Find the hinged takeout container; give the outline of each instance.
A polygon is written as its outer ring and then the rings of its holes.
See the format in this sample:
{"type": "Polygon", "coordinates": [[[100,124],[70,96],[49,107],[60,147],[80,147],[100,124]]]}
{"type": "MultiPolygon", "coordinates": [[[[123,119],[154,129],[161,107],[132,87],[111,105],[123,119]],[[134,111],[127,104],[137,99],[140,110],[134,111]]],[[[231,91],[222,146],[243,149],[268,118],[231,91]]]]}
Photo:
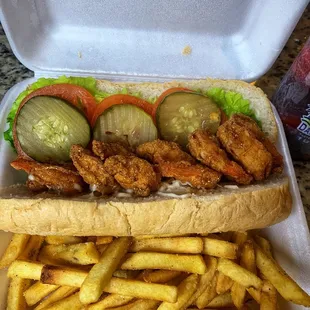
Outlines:
{"type": "MultiPolygon", "coordinates": [[[[244,0],[134,0],[128,1],[116,0],[106,1],[94,0],[90,1],[74,0],[0,0],[1,8],[0,17],[5,31],[15,55],[25,66],[34,71],[35,78],[25,80],[11,88],[4,97],[0,106],[0,187],[7,186],[21,181],[20,174],[10,167],[9,163],[15,156],[11,148],[3,139],[2,133],[6,126],[6,118],[11,106],[18,94],[39,76],[75,75],[128,81],[186,79],[203,78],[207,76],[231,79],[255,80],[268,70],[279,54],[307,4],[308,0],[270,0],[266,1],[244,0]]],[[[281,123],[275,110],[279,132],[278,147],[285,159],[285,173],[289,176],[293,202],[293,212],[287,220],[262,231],[272,242],[276,258],[284,269],[310,294],[310,241],[308,229],[292,163],[281,123]]],[[[5,309],[6,299],[6,271],[0,271],[0,309],[5,309]]],[[[1,236],[0,253],[4,251],[10,235],[2,232],[1,236]]],[[[301,309],[301,307],[283,302],[280,309],[301,309]]]]}

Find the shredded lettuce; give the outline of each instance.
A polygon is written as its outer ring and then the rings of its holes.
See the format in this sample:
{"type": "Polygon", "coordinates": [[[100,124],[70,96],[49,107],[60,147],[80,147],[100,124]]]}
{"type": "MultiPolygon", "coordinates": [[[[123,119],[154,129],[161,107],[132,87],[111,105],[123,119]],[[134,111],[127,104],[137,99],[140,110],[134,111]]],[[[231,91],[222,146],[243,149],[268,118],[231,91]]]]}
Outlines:
{"type": "Polygon", "coordinates": [[[225,113],[229,118],[233,114],[237,113],[241,113],[250,117],[256,121],[260,126],[260,121],[256,117],[254,111],[251,109],[249,100],[243,98],[241,94],[236,92],[230,91],[226,91],[220,88],[210,88],[205,94],[213,100],[225,113]]]}

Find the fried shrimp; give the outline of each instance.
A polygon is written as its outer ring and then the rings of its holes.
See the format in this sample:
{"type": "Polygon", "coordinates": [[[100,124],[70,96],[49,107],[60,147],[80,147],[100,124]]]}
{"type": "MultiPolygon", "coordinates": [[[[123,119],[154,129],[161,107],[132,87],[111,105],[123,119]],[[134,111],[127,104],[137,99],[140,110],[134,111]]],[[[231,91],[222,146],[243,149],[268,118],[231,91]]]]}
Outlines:
{"type": "Polygon", "coordinates": [[[106,159],[112,156],[117,155],[134,155],[124,144],[117,142],[105,142],[94,140],[93,139],[92,146],[92,150],[96,156],[100,157],[100,159],[104,161],[106,159]]]}
{"type": "Polygon", "coordinates": [[[85,149],[79,145],[72,145],[70,152],[70,156],[72,160],[74,165],[86,183],[87,183],[91,186],[92,190],[97,191],[103,194],[109,194],[113,192],[118,189],[118,185],[114,179],[106,170],[103,165],[103,163],[100,159],[96,157],[89,151],[85,149]]]}
{"type": "Polygon", "coordinates": [[[230,160],[224,150],[220,148],[219,144],[216,137],[203,130],[197,130],[189,136],[189,142],[188,147],[192,155],[198,160],[207,166],[223,174],[229,178],[241,184],[248,184],[253,180],[252,176],[245,172],[243,168],[235,162],[230,160]]]}
{"type": "Polygon", "coordinates": [[[66,194],[76,194],[82,192],[85,185],[81,176],[77,172],[67,168],[60,166],[49,164],[45,164],[39,163],[35,161],[18,158],[15,161],[11,162],[11,166],[17,170],[23,170],[29,174],[27,185],[30,190],[37,191],[41,191],[45,189],[49,189],[66,194]]]}
{"type": "Polygon", "coordinates": [[[133,190],[134,194],[140,196],[148,196],[152,192],[156,191],[159,187],[161,176],[152,165],[145,160],[139,158],[135,156],[115,155],[117,156],[112,156],[105,160],[104,164],[104,168],[109,174],[113,175],[117,182],[124,188],[133,190]]]}

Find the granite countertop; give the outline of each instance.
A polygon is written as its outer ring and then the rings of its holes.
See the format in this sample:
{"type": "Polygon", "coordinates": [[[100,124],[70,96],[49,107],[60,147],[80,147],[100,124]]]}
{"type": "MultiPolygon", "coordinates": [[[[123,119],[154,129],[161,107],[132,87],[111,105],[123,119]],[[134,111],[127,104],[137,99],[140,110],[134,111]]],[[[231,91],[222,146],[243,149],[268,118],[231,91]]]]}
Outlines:
{"type": "MultiPolygon", "coordinates": [[[[256,85],[260,87],[265,91],[269,98],[271,98],[282,78],[303,46],[310,33],[310,6],[308,6],[283,50],[277,60],[268,72],[256,82],[256,85]]],[[[24,67],[16,58],[12,52],[2,27],[0,23],[0,101],[7,90],[15,84],[29,77],[33,77],[33,72],[24,67]]],[[[310,226],[310,162],[298,161],[294,161],[294,166],[307,218],[309,228],[310,226]]]]}

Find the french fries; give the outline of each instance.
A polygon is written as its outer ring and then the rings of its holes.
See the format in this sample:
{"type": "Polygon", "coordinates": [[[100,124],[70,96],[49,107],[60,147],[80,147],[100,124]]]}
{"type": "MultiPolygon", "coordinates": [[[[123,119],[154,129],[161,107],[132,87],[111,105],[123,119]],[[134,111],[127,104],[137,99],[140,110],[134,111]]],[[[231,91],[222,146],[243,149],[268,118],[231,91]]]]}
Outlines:
{"type": "Polygon", "coordinates": [[[120,263],[122,258],[127,252],[131,243],[131,239],[126,237],[122,237],[114,240],[103,253],[98,263],[94,265],[88,274],[81,288],[80,293],[80,299],[83,304],[88,304],[97,302],[102,293],[104,288],[110,280],[114,272],[120,263]]]}
{"type": "Polygon", "coordinates": [[[310,306],[310,298],[283,270],[272,257],[271,246],[268,240],[259,236],[241,232],[231,232],[223,234],[210,234],[206,236],[143,236],[139,238],[88,237],[52,236],[48,237],[20,235],[14,235],[1,261],[2,266],[9,266],[7,276],[11,279],[7,299],[7,310],[26,310],[30,307],[36,310],[80,309],[97,310],[112,308],[121,310],[134,309],[140,310],[159,309],[191,309],[195,305],[200,309],[235,308],[244,310],[251,308],[253,302],[257,302],[262,310],[278,309],[277,298],[278,292],[286,299],[305,306],[310,306]]]}
{"type": "Polygon", "coordinates": [[[151,252],[139,252],[132,254],[128,255],[126,261],[121,265],[121,269],[130,270],[155,269],[163,269],[181,271],[187,272],[191,273],[204,274],[206,270],[206,266],[202,256],[198,255],[184,255],[170,254],[151,252]]]}
{"type": "Polygon", "coordinates": [[[7,267],[21,255],[30,237],[29,235],[21,234],[14,234],[0,261],[0,269],[3,269],[7,267]]]}
{"type": "Polygon", "coordinates": [[[53,262],[60,264],[64,264],[66,263],[80,265],[85,265],[94,264],[99,261],[99,253],[94,243],[90,242],[84,242],[86,243],[69,244],[51,245],[47,245],[42,248],[40,252],[39,259],[41,262],[48,263],[48,260],[45,259],[46,257],[49,258],[51,257],[53,262]]]}
{"type": "Polygon", "coordinates": [[[152,252],[175,253],[196,254],[202,253],[203,247],[203,243],[201,238],[195,237],[177,237],[173,238],[152,238],[136,240],[133,243],[130,250],[132,252],[137,252],[141,251],[152,252]]]}

